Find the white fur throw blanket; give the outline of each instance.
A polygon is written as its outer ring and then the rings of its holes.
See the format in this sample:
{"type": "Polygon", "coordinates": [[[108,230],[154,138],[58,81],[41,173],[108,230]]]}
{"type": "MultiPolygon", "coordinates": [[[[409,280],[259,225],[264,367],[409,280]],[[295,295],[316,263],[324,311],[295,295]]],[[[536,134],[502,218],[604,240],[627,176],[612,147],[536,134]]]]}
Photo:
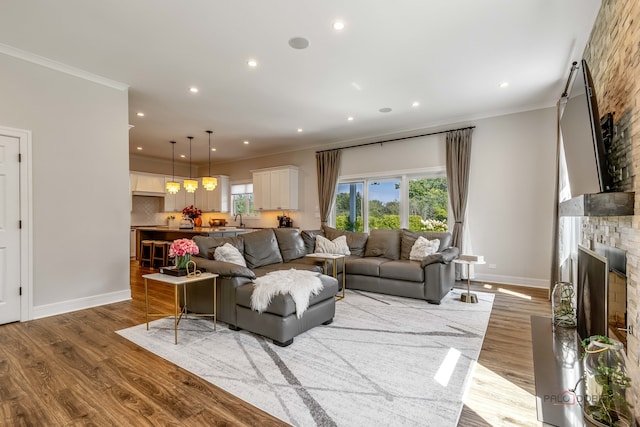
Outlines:
{"type": "Polygon", "coordinates": [[[289,293],[294,301],[296,308],[296,312],[297,318],[301,318],[303,314],[308,307],[311,296],[316,295],[323,289],[323,285],[319,277],[320,273],[303,270],[298,270],[293,269],[269,272],[264,276],[257,278],[254,282],[254,289],[251,298],[251,308],[261,313],[266,310],[273,297],[277,295],[289,293]]]}

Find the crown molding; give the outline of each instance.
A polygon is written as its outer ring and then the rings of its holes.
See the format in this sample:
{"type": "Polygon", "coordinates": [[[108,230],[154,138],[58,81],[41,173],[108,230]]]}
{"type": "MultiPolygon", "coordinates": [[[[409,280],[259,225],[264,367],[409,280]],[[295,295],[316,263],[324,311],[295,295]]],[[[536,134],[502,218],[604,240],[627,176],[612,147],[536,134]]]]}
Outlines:
{"type": "Polygon", "coordinates": [[[123,91],[128,91],[129,85],[124,83],[109,79],[69,65],[23,50],[4,44],[0,43],[0,53],[39,65],[67,74],[96,83],[104,86],[123,91]]]}

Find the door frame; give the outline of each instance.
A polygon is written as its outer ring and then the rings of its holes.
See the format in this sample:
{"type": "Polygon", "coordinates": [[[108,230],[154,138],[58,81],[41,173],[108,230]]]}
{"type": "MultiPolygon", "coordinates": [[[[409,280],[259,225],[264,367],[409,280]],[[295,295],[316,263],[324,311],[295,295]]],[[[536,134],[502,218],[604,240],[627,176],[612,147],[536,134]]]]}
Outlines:
{"type": "Polygon", "coordinates": [[[19,151],[21,158],[19,168],[20,218],[22,222],[22,226],[20,232],[20,273],[22,293],[21,300],[20,321],[24,322],[32,319],[33,307],[33,244],[32,225],[33,221],[32,202],[32,132],[29,130],[18,129],[0,126],[0,135],[18,138],[19,142],[19,151]]]}

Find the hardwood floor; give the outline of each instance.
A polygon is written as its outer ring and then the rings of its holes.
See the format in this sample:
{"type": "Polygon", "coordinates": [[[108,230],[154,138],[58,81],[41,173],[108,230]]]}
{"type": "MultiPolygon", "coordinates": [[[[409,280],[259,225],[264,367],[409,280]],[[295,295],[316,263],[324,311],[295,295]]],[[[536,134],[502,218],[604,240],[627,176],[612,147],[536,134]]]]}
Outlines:
{"type": "MultiPolygon", "coordinates": [[[[0,326],[0,425],[15,426],[138,425],[187,426],[278,426],[286,424],[242,401],[200,378],[136,346],[113,332],[144,322],[144,285],[140,275],[154,271],[131,262],[131,300],[28,322],[0,326]]],[[[458,426],[540,426],[536,419],[529,317],[534,314],[549,315],[550,309],[546,290],[510,286],[494,285],[489,289],[472,283],[473,290],[496,293],[496,297],[487,333],[458,426]]],[[[172,287],[150,291],[150,303],[156,308],[170,310],[173,293],[172,287]]]]}

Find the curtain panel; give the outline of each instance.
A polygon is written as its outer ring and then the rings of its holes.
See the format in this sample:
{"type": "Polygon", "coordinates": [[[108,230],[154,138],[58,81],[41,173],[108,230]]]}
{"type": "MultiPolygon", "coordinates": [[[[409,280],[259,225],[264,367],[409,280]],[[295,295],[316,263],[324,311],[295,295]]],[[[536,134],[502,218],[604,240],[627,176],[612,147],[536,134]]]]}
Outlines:
{"type": "Polygon", "coordinates": [[[471,149],[471,140],[473,128],[468,128],[446,132],[446,165],[449,195],[455,223],[452,232],[452,245],[462,250],[463,231],[468,197],[468,189],[471,149]]]}
{"type": "Polygon", "coordinates": [[[331,208],[337,185],[339,174],[341,154],[341,150],[333,150],[316,153],[317,179],[319,204],[321,224],[325,224],[328,222],[331,208]]]}

